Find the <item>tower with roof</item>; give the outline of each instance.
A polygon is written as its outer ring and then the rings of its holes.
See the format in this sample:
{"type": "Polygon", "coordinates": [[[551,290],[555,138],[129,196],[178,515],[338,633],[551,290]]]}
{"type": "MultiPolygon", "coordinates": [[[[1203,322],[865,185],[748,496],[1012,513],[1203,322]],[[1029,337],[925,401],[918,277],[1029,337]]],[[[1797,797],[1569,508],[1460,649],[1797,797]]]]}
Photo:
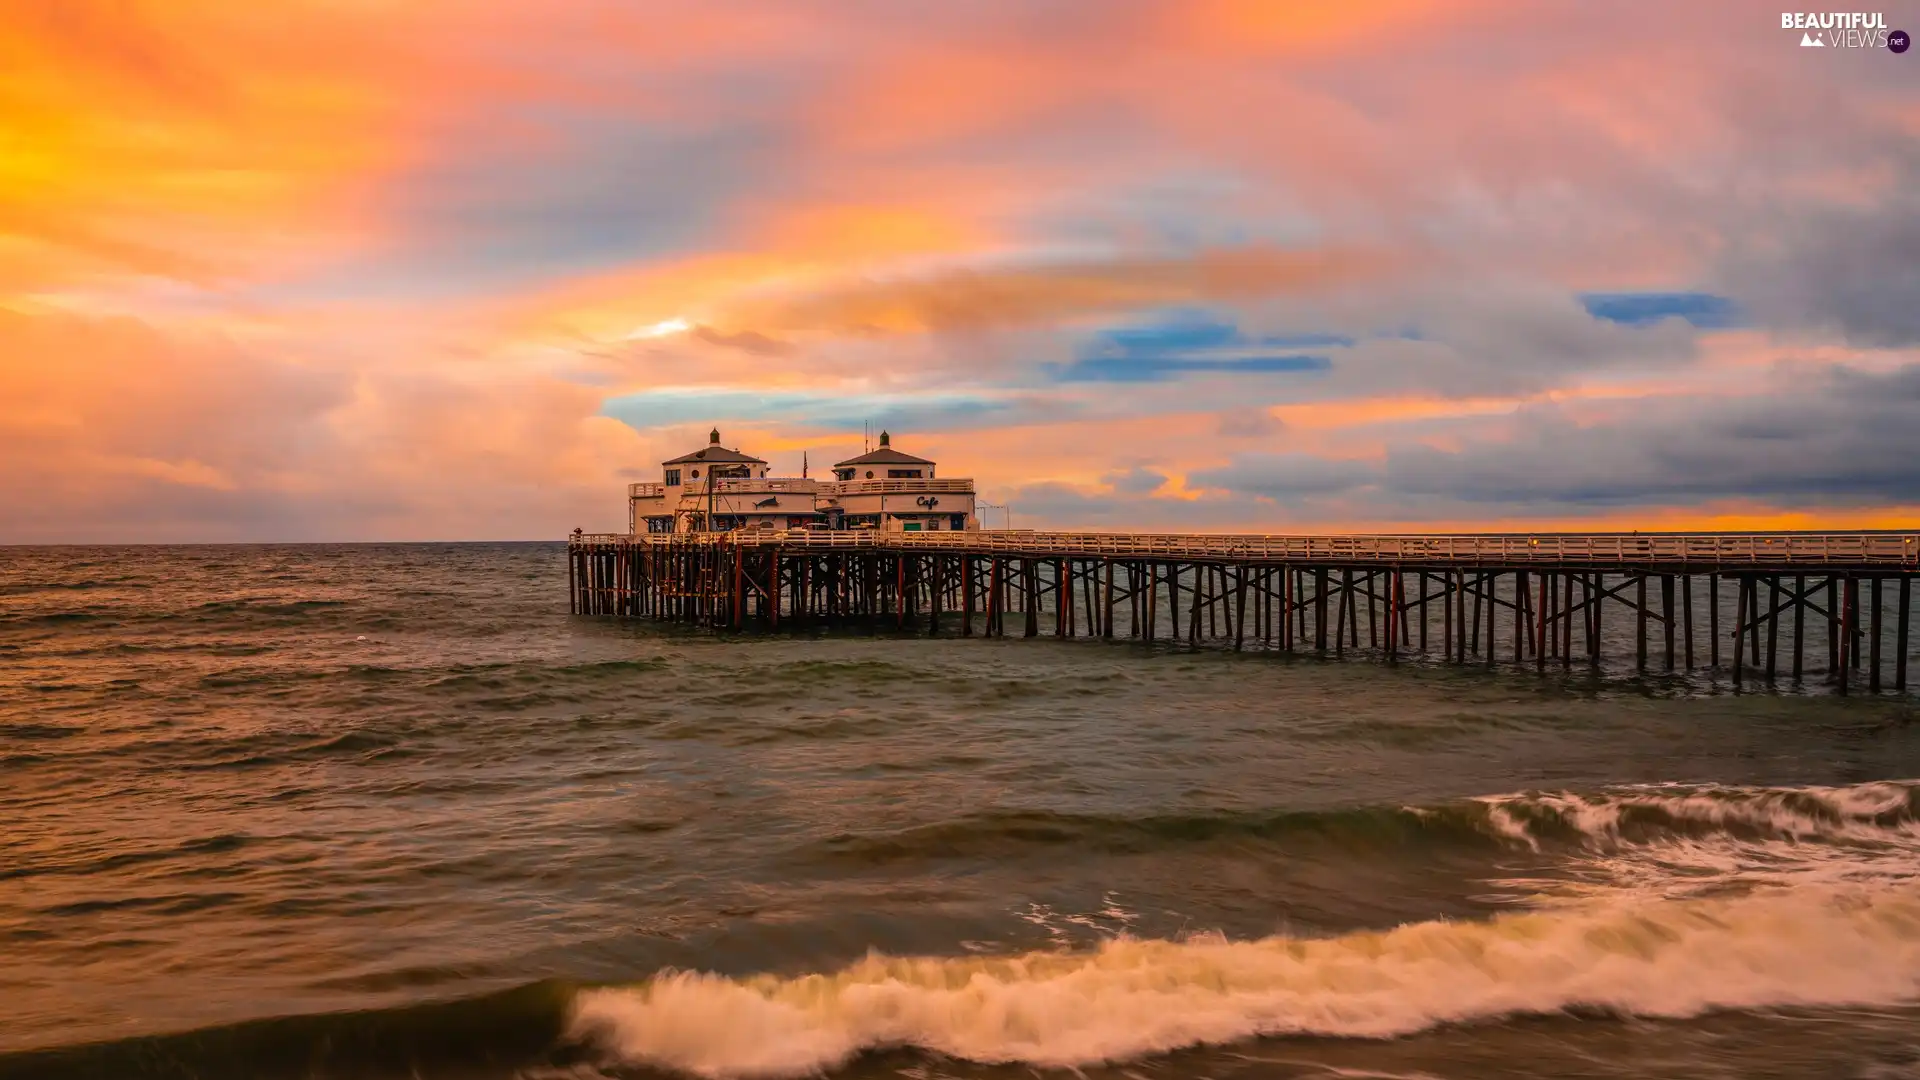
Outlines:
{"type": "Polygon", "coordinates": [[[661,462],[661,481],[630,484],[630,531],[657,533],[728,531],[744,528],[781,529],[804,527],[819,520],[813,498],[817,484],[812,480],[770,477],[767,461],[722,444],[719,430],[714,428],[705,447],[661,462]]]}
{"type": "Polygon", "coordinates": [[[877,448],[833,465],[835,481],[821,488],[821,505],[830,520],[836,520],[845,528],[911,531],[959,531],[978,528],[972,480],[936,479],[936,461],[902,452],[892,446],[890,433],[882,430],[877,448]]]}

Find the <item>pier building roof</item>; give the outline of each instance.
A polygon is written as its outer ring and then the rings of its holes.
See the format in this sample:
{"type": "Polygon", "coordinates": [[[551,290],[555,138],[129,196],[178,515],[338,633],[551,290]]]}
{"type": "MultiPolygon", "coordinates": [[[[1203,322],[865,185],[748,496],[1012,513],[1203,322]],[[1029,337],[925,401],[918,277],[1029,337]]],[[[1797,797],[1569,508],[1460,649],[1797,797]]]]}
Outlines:
{"type": "Polygon", "coordinates": [[[766,464],[765,460],[720,445],[720,434],[716,428],[710,432],[710,444],[700,450],[671,459],[662,464],[668,465],[699,462],[716,462],[766,464]]]}
{"type": "Polygon", "coordinates": [[[926,459],[914,456],[892,449],[888,432],[884,431],[880,434],[878,449],[835,464],[835,468],[847,467],[868,464],[918,465],[932,466],[936,463],[926,459]]]}

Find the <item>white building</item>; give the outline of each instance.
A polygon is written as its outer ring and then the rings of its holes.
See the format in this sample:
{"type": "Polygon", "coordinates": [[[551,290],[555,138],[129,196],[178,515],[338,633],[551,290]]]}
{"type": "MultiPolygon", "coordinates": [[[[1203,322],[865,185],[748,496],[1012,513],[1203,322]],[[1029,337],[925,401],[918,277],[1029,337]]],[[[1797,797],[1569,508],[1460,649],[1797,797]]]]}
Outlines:
{"type": "Polygon", "coordinates": [[[949,531],[978,529],[973,482],[969,479],[936,479],[934,462],[892,449],[890,435],[882,431],[879,448],[835,465],[835,481],[822,482],[803,477],[769,477],[766,461],[721,445],[718,429],[711,432],[709,446],[662,463],[662,482],[629,485],[629,529],[635,533],[673,533],[746,529],[867,529],[913,531],[949,531]]]}
{"type": "Polygon", "coordinates": [[[958,531],[978,528],[972,479],[936,479],[936,462],[892,449],[889,432],[880,433],[878,448],[834,465],[834,482],[822,485],[818,505],[837,528],[913,531],[958,531]]]}
{"type": "Polygon", "coordinates": [[[740,528],[805,528],[821,518],[813,503],[817,484],[810,479],[768,477],[767,461],[721,445],[718,429],[713,430],[706,448],[662,462],[662,483],[634,483],[629,488],[630,531],[661,533],[701,531],[729,531],[740,528]]]}

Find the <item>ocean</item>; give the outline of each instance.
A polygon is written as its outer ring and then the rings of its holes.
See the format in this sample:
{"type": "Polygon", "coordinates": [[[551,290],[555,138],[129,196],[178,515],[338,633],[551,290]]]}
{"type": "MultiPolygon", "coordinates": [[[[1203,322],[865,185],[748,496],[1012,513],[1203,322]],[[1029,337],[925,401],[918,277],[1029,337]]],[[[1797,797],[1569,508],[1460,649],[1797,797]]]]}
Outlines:
{"type": "Polygon", "coordinates": [[[1913,701],[1731,691],[1703,677],[1450,668],[1083,640],[963,639],[850,629],[733,635],[569,616],[561,544],[0,549],[0,1077],[885,1077],[1314,1078],[1329,1077],[1920,1077],[1920,732],[1913,701]]]}

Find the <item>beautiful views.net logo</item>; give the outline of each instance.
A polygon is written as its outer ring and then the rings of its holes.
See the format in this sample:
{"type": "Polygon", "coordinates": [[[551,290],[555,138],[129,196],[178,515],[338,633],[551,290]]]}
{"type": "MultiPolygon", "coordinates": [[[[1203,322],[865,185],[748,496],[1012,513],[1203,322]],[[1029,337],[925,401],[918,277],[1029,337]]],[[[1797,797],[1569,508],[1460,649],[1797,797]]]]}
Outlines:
{"type": "Polygon", "coordinates": [[[1905,52],[1910,44],[1910,37],[1905,31],[1889,29],[1883,12],[1783,12],[1781,16],[1781,29],[1802,31],[1801,47],[1870,48],[1886,48],[1895,53],[1905,52]]]}

